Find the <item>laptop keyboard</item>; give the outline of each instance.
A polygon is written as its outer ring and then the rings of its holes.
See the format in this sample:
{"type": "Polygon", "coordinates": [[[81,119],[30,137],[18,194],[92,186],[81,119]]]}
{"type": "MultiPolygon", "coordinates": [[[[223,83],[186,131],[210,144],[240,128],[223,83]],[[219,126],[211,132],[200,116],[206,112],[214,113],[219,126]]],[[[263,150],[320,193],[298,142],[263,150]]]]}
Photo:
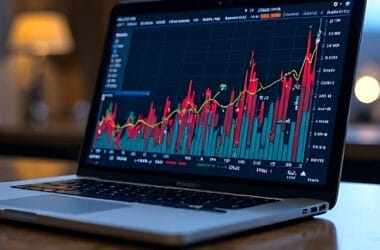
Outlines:
{"type": "Polygon", "coordinates": [[[190,190],[169,188],[152,186],[136,185],[132,184],[108,182],[104,181],[84,179],[76,179],[76,180],[53,182],[14,186],[14,188],[70,195],[110,200],[140,203],[188,209],[203,210],[217,212],[224,212],[228,209],[240,209],[279,201],[277,200],[258,197],[234,195],[217,193],[203,192],[190,190]]]}

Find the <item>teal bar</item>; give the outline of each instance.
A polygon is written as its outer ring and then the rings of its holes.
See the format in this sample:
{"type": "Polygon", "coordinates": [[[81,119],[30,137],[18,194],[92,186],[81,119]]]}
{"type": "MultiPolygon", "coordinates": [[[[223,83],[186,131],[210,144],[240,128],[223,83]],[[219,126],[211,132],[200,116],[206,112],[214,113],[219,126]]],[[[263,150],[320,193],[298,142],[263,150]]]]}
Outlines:
{"type": "Polygon", "coordinates": [[[207,127],[206,144],[206,151],[205,155],[209,156],[213,155],[211,154],[213,145],[212,146],[213,134],[213,130],[211,125],[212,121],[212,117],[211,113],[209,113],[207,119],[207,127]]]}
{"type": "Polygon", "coordinates": [[[230,136],[226,136],[226,135],[224,136],[223,149],[222,153],[223,157],[229,157],[228,153],[229,151],[230,146],[229,143],[229,138],[231,137],[231,133],[230,136]]]}
{"type": "Polygon", "coordinates": [[[307,113],[303,113],[302,115],[301,124],[300,130],[299,139],[297,150],[296,159],[297,162],[302,162],[302,150],[304,143],[304,133],[306,128],[305,127],[304,123],[305,119],[305,114],[307,113]]]}
{"type": "Polygon", "coordinates": [[[255,151],[256,147],[255,148],[256,143],[256,139],[258,135],[257,131],[258,123],[258,119],[256,118],[254,119],[253,128],[251,142],[249,156],[248,158],[254,158],[255,151]]]}
{"type": "Polygon", "coordinates": [[[180,154],[185,155],[186,153],[186,147],[188,135],[188,127],[186,126],[183,134],[183,138],[181,142],[180,154]]]}
{"type": "Polygon", "coordinates": [[[222,134],[218,133],[217,134],[215,148],[215,156],[220,157],[221,157],[221,152],[223,152],[223,148],[222,150],[223,145],[221,144],[222,138],[223,137],[222,134]],[[216,150],[218,147],[218,151],[216,150]]]}
{"type": "Polygon", "coordinates": [[[103,138],[105,138],[105,134],[101,135],[101,136],[96,143],[96,147],[99,148],[106,149],[107,144],[105,143],[107,143],[105,139],[103,138]]]}
{"type": "Polygon", "coordinates": [[[284,136],[281,130],[281,127],[280,130],[280,141],[278,150],[277,159],[280,161],[286,161],[283,158],[284,142],[284,136]]]}
{"type": "Polygon", "coordinates": [[[121,149],[124,150],[132,150],[133,152],[133,149],[130,144],[131,138],[130,140],[126,134],[122,139],[121,142],[121,149]]]}
{"type": "Polygon", "coordinates": [[[268,120],[269,119],[265,118],[264,119],[263,123],[262,128],[263,126],[262,130],[261,135],[262,133],[261,141],[260,143],[261,147],[265,147],[265,136],[262,135],[266,135],[268,120]]]}
{"type": "Polygon", "coordinates": [[[146,151],[151,152],[152,152],[156,153],[157,151],[157,147],[154,146],[154,139],[155,138],[151,137],[149,139],[148,148],[147,146],[148,150],[146,151]],[[150,149],[152,150],[149,150],[150,149]]]}
{"type": "Polygon", "coordinates": [[[161,144],[157,144],[159,145],[155,146],[155,153],[160,153],[161,151],[161,144]]]}
{"type": "Polygon", "coordinates": [[[148,140],[148,144],[147,151],[149,152],[153,152],[154,151],[153,142],[153,138],[151,137],[150,136],[148,140]]]}
{"type": "Polygon", "coordinates": [[[283,147],[282,157],[282,161],[287,161],[287,153],[288,147],[289,146],[285,145],[283,147]]]}
{"type": "Polygon", "coordinates": [[[227,155],[228,157],[232,157],[233,155],[234,146],[233,145],[233,140],[234,132],[232,132],[229,138],[228,146],[229,145],[230,145],[227,149],[227,155]]]}
{"type": "Polygon", "coordinates": [[[167,146],[166,147],[167,139],[167,133],[164,133],[161,144],[160,143],[159,153],[166,154],[167,146]]]}
{"type": "Polygon", "coordinates": [[[134,145],[135,151],[141,152],[142,151],[141,146],[141,140],[140,135],[138,135],[135,140],[135,147],[134,145]]]}
{"type": "Polygon", "coordinates": [[[269,138],[265,145],[264,150],[263,159],[266,160],[268,159],[269,145],[270,145],[269,142],[269,138]]]}
{"type": "Polygon", "coordinates": [[[264,159],[264,151],[265,150],[261,149],[259,151],[259,157],[258,158],[262,160],[264,159]]]}
{"type": "Polygon", "coordinates": [[[196,131],[195,141],[192,146],[193,146],[193,151],[194,153],[192,154],[199,156],[201,155],[200,152],[202,134],[203,128],[201,126],[197,126],[196,131]]]}
{"type": "Polygon", "coordinates": [[[289,140],[287,154],[287,161],[291,161],[292,155],[293,146],[295,131],[295,122],[293,122],[292,121],[291,126],[289,138],[289,140]]]}
{"type": "Polygon", "coordinates": [[[207,127],[206,130],[206,136],[205,145],[204,154],[205,156],[209,156],[209,148],[211,141],[211,136],[213,135],[211,135],[209,127],[207,127]]]}
{"type": "Polygon", "coordinates": [[[242,125],[241,130],[239,142],[239,152],[240,158],[244,158],[245,157],[246,143],[247,134],[248,126],[248,120],[246,116],[244,116],[242,125]]]}
{"type": "Polygon", "coordinates": [[[217,154],[216,150],[217,146],[218,131],[217,129],[213,131],[213,135],[211,147],[211,156],[216,156],[217,154]]]}
{"type": "Polygon", "coordinates": [[[124,150],[128,150],[135,151],[134,144],[132,144],[132,141],[134,141],[133,139],[129,139],[126,135],[122,140],[122,149],[124,150]]]}
{"type": "Polygon", "coordinates": [[[195,126],[194,131],[194,137],[190,147],[190,153],[191,155],[195,155],[195,147],[197,135],[197,132],[198,126],[195,126]]]}
{"type": "Polygon", "coordinates": [[[222,153],[223,157],[229,157],[228,153],[229,151],[230,146],[229,143],[230,140],[229,140],[231,136],[224,136],[223,150],[222,153]]]}
{"type": "Polygon", "coordinates": [[[214,129],[213,134],[212,146],[211,153],[212,156],[217,156],[218,151],[217,153],[216,151],[217,147],[218,133],[218,129],[214,129]]]}
{"type": "Polygon", "coordinates": [[[145,142],[142,136],[139,138],[139,147],[141,152],[145,152],[145,142]]]}
{"type": "Polygon", "coordinates": [[[128,139],[128,145],[127,143],[128,147],[128,150],[136,151],[139,149],[137,148],[136,147],[137,136],[136,139],[128,139]]]}
{"type": "Polygon", "coordinates": [[[233,141],[235,126],[236,126],[235,121],[231,127],[231,131],[230,135],[228,139],[227,145],[225,149],[226,149],[226,157],[232,157],[233,153],[233,141]]]}
{"type": "Polygon", "coordinates": [[[281,124],[277,124],[276,126],[275,135],[274,144],[273,153],[271,159],[276,160],[280,160],[278,156],[279,154],[280,145],[281,133],[281,124]]]}
{"type": "Polygon", "coordinates": [[[269,145],[269,152],[267,156],[266,160],[271,160],[272,162],[273,158],[271,156],[273,155],[274,145],[275,144],[271,143],[269,145]]]}
{"type": "Polygon", "coordinates": [[[272,146],[272,150],[269,149],[270,139],[270,134],[271,126],[273,118],[273,103],[271,103],[270,106],[270,108],[268,116],[268,121],[266,125],[267,128],[265,134],[263,134],[261,135],[265,137],[264,157],[264,159],[269,159],[269,152],[272,152],[273,148],[273,144],[272,146]]]}
{"type": "Polygon", "coordinates": [[[211,149],[212,143],[212,139],[213,133],[212,135],[212,130],[209,126],[207,129],[206,141],[205,156],[211,156],[211,149]]]}
{"type": "Polygon", "coordinates": [[[300,138],[297,151],[297,161],[299,162],[303,162],[306,145],[307,134],[308,130],[308,124],[310,113],[311,112],[305,112],[302,117],[302,120],[300,134],[300,138]]]}
{"type": "Polygon", "coordinates": [[[174,126],[173,133],[171,140],[171,143],[169,147],[168,152],[170,154],[174,154],[175,150],[176,140],[178,136],[178,122],[177,118],[174,122],[174,126]]]}
{"type": "Polygon", "coordinates": [[[139,151],[139,136],[136,137],[136,138],[132,140],[131,138],[128,143],[129,145],[129,149],[132,149],[134,151],[139,151]]]}
{"type": "Polygon", "coordinates": [[[220,136],[218,141],[219,147],[219,151],[217,152],[217,156],[220,157],[224,157],[223,153],[224,151],[224,143],[226,141],[223,141],[223,144],[222,142],[222,138],[224,140],[225,136],[224,135],[224,129],[225,128],[221,127],[220,136]]]}
{"type": "Polygon", "coordinates": [[[133,141],[133,146],[132,144],[133,151],[140,151],[140,138],[139,133],[133,141]]]}
{"type": "Polygon", "coordinates": [[[193,137],[194,135],[192,142],[191,141],[190,151],[190,155],[195,155],[194,148],[195,148],[194,146],[196,142],[197,128],[198,127],[194,127],[194,133],[193,137]]]}
{"type": "Polygon", "coordinates": [[[127,138],[128,137],[124,136],[121,138],[120,145],[120,150],[126,150],[127,147],[128,149],[127,144],[127,138]]]}
{"type": "MultiPolygon", "coordinates": [[[[220,144],[219,148],[218,157],[224,157],[223,153],[224,151],[224,143],[220,143],[222,142],[223,135],[220,135],[219,146],[220,144]]],[[[225,136],[224,139],[225,141],[225,136]]]]}
{"type": "Polygon", "coordinates": [[[261,134],[259,133],[258,132],[257,137],[255,143],[254,150],[254,154],[253,158],[256,159],[261,159],[259,160],[263,159],[259,156],[260,144],[261,134]]]}

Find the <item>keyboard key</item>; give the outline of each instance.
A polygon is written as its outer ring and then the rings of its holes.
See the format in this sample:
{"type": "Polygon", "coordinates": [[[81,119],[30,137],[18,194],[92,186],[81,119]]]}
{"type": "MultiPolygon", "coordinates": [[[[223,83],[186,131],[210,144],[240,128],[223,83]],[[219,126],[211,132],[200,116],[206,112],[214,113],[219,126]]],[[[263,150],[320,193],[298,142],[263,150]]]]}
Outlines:
{"type": "Polygon", "coordinates": [[[257,197],[215,193],[180,189],[139,185],[115,183],[103,181],[83,179],[44,183],[27,185],[13,186],[16,188],[47,192],[53,192],[61,194],[119,201],[128,202],[134,202],[155,205],[166,206],[184,209],[218,212],[225,212],[229,209],[240,209],[278,201],[274,199],[259,198],[257,197]]]}

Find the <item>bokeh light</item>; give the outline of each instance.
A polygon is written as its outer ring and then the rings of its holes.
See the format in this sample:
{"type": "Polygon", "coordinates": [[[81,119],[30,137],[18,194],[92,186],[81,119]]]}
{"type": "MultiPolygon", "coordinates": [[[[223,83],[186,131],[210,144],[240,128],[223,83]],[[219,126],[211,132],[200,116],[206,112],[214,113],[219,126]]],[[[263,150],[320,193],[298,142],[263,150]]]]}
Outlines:
{"type": "Polygon", "coordinates": [[[374,77],[368,76],[363,76],[357,80],[354,91],[356,98],[361,102],[365,104],[369,104],[374,102],[379,98],[380,94],[380,88],[379,83],[374,77]]]}

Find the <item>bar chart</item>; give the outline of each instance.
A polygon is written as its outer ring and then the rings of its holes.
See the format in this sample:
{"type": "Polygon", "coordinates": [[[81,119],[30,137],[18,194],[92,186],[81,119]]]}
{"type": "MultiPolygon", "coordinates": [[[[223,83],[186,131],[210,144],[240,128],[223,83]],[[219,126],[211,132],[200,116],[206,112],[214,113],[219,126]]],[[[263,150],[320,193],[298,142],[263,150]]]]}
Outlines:
{"type": "Polygon", "coordinates": [[[187,89],[183,89],[182,101],[175,103],[169,92],[161,109],[156,108],[154,98],[149,101],[149,109],[143,112],[130,109],[127,120],[121,121],[118,113],[121,104],[114,101],[109,103],[96,128],[94,143],[95,148],[115,149],[140,152],[232,158],[239,158],[276,161],[300,162],[304,160],[311,113],[311,105],[316,76],[316,62],[321,35],[320,31],[313,32],[311,28],[307,34],[305,53],[301,65],[287,72],[278,72],[279,78],[269,83],[264,83],[256,70],[255,51],[251,51],[249,61],[243,75],[240,89],[228,86],[222,83],[214,84],[214,88],[209,87],[204,89],[202,93],[196,92],[194,87],[198,82],[188,79],[187,89]],[[265,92],[278,90],[277,99],[266,98],[265,92]],[[222,102],[219,98],[221,94],[229,96],[229,102],[222,102]],[[199,96],[203,98],[202,102],[195,103],[199,96]]]}

